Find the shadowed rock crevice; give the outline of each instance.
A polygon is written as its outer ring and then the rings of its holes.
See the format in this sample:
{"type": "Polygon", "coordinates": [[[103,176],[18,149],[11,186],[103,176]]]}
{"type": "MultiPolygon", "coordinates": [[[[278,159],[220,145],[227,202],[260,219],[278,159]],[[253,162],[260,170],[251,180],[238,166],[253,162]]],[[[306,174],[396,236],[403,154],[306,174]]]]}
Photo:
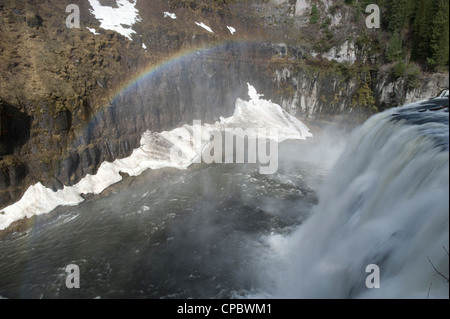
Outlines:
{"type": "Polygon", "coordinates": [[[20,147],[28,141],[30,137],[30,126],[31,120],[29,116],[10,104],[4,101],[0,97],[0,156],[6,155],[14,153],[14,149],[20,147]]]}

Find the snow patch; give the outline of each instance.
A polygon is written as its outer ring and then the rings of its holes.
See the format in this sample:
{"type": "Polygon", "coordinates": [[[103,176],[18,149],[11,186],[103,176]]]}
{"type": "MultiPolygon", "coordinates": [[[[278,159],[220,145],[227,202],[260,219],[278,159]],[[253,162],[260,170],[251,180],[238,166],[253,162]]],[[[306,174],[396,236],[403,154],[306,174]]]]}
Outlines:
{"type": "Polygon", "coordinates": [[[213,30],[202,22],[201,23],[195,22],[197,25],[203,28],[209,32],[212,33],[214,33],[213,30]]]}
{"type": "Polygon", "coordinates": [[[88,0],[93,9],[90,9],[91,14],[93,14],[100,23],[100,27],[106,30],[114,31],[126,37],[130,40],[132,40],[131,35],[137,33],[131,28],[135,23],[142,20],[139,16],[139,11],[135,7],[137,0],[116,0],[117,8],[106,6],[102,6],[98,0],[88,0]]]}
{"type": "Polygon", "coordinates": [[[89,31],[95,35],[99,35],[101,33],[97,33],[95,28],[92,28],[86,27],[89,31]]]}
{"type": "Polygon", "coordinates": [[[227,26],[227,27],[232,35],[236,32],[236,29],[230,26],[227,26]]]}
{"type": "Polygon", "coordinates": [[[177,18],[175,13],[164,12],[164,18],[170,17],[172,19],[177,19],[177,18]]]}
{"type": "Polygon", "coordinates": [[[142,44],[142,48],[145,50],[147,50],[147,46],[143,43],[142,44]]]}

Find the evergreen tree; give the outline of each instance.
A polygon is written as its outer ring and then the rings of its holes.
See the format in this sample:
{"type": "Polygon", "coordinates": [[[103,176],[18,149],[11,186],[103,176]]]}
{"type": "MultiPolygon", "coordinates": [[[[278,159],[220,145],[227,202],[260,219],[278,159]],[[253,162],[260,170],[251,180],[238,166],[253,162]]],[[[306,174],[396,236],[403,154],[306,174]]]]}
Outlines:
{"type": "Polygon", "coordinates": [[[401,38],[398,31],[396,31],[393,35],[386,48],[386,60],[390,62],[398,61],[402,59],[403,57],[402,39],[401,38]]]}
{"type": "Polygon", "coordinates": [[[432,37],[432,27],[436,12],[436,0],[423,0],[419,2],[416,11],[414,25],[414,42],[412,50],[413,59],[420,61],[424,61],[432,56],[432,51],[430,45],[430,41],[432,37]]]}
{"type": "MultiPolygon", "coordinates": [[[[380,6],[382,17],[382,27],[385,35],[390,36],[390,40],[385,46],[384,51],[386,60],[392,62],[402,61],[406,56],[410,56],[412,61],[418,62],[421,64],[427,63],[429,67],[436,68],[449,65],[449,0],[345,0],[345,3],[352,5],[355,9],[355,18],[363,11],[367,4],[375,3],[380,6]]],[[[317,18],[314,6],[310,18],[311,23],[317,18]]]]}
{"type": "Polygon", "coordinates": [[[448,65],[449,59],[449,2],[446,0],[438,0],[437,10],[432,26],[430,42],[431,55],[428,61],[430,62],[431,66],[443,66],[448,65]]]}
{"type": "Polygon", "coordinates": [[[310,23],[312,24],[317,23],[320,17],[317,5],[315,4],[314,4],[311,10],[310,17],[310,23]]]}
{"type": "Polygon", "coordinates": [[[400,30],[408,26],[408,24],[413,16],[416,10],[417,4],[417,0],[391,0],[386,3],[387,11],[387,16],[386,14],[388,29],[389,31],[394,32],[397,30],[400,30]]]}

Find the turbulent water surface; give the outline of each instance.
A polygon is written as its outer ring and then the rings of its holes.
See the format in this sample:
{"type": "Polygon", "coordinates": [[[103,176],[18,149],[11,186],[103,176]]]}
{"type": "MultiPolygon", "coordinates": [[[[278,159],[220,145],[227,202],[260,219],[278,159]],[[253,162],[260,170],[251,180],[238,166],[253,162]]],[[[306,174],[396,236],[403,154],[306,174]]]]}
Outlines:
{"type": "Polygon", "coordinates": [[[308,217],[312,207],[317,203],[315,188],[326,174],[326,170],[309,162],[297,165],[289,165],[294,159],[288,157],[290,148],[300,146],[295,142],[284,144],[281,149],[286,155],[278,174],[270,175],[259,174],[257,165],[219,164],[206,166],[202,165],[195,166],[185,171],[167,172],[167,177],[156,176],[150,172],[138,177],[133,186],[119,188],[108,197],[84,203],[50,218],[44,215],[38,217],[31,230],[25,233],[18,233],[2,241],[0,247],[0,266],[1,274],[0,295],[13,298],[66,297],[104,298],[115,297],[186,298],[230,297],[250,291],[258,284],[255,269],[266,245],[264,237],[271,234],[287,234],[308,217]],[[65,286],[65,266],[73,263],[80,267],[80,289],[69,290],[65,286]]]}
{"type": "Polygon", "coordinates": [[[28,231],[13,233],[0,241],[0,296],[10,298],[334,298],[448,298],[448,283],[436,270],[448,276],[448,243],[449,185],[448,108],[441,108],[449,99],[441,98],[431,104],[420,103],[378,114],[347,136],[336,128],[307,140],[289,140],[280,144],[278,169],[275,174],[262,175],[257,164],[195,164],[184,170],[168,169],[150,170],[139,176],[126,179],[105,196],[62,209],[59,214],[37,215],[28,231]],[[80,289],[67,289],[65,266],[76,263],[80,269],[80,289]],[[379,288],[368,288],[366,266],[376,264],[380,271],[379,288]]]}

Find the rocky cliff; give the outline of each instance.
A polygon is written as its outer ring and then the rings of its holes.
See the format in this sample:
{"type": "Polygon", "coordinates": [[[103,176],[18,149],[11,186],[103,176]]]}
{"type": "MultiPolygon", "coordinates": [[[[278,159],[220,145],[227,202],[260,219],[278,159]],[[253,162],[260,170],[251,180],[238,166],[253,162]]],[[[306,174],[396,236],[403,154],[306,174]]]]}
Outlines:
{"type": "Polygon", "coordinates": [[[55,190],[76,183],[87,174],[94,174],[101,163],[130,155],[145,130],[162,131],[199,119],[211,122],[222,116],[231,116],[237,96],[246,99],[246,83],[250,82],[262,93],[294,114],[309,121],[318,121],[342,114],[349,120],[359,121],[384,108],[435,95],[441,88],[448,87],[448,74],[420,74],[414,79],[392,75],[392,65],[384,64],[380,68],[379,36],[364,30],[364,22],[355,20],[356,10],[340,1],[290,1],[276,0],[268,1],[138,0],[20,1],[4,0],[0,5],[0,180],[0,206],[5,206],[18,199],[29,186],[39,181],[55,190]],[[66,21],[73,11],[65,11],[71,3],[79,8],[79,27],[69,28],[66,21]],[[318,7],[322,23],[310,24],[312,3],[318,7]],[[127,12],[123,21],[120,12],[127,12]]]}

